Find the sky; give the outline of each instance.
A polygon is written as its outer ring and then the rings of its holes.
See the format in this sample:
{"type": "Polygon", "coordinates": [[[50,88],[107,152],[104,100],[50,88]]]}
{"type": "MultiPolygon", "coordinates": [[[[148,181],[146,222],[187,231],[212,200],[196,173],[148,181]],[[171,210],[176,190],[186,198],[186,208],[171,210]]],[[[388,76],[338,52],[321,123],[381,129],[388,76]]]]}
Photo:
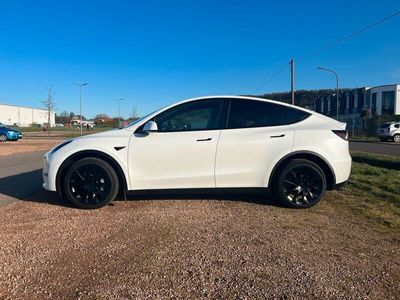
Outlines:
{"type": "Polygon", "coordinates": [[[332,74],[317,69],[317,65],[332,68],[339,74],[341,87],[375,86],[383,84],[400,83],[400,16],[395,17],[341,44],[305,59],[301,57],[386,16],[400,10],[399,0],[365,1],[285,1],[225,0],[105,1],[61,1],[40,1],[0,0],[0,103],[37,107],[41,107],[41,100],[46,97],[48,88],[53,87],[57,113],[67,110],[79,114],[79,90],[73,83],[87,82],[83,95],[83,115],[92,119],[98,112],[118,116],[117,98],[125,98],[121,103],[122,117],[130,117],[135,106],[140,116],[166,105],[187,98],[210,95],[235,95],[250,94],[269,78],[283,68],[280,74],[255,94],[290,90],[289,59],[296,58],[295,89],[334,88],[335,80],[332,74]]]}

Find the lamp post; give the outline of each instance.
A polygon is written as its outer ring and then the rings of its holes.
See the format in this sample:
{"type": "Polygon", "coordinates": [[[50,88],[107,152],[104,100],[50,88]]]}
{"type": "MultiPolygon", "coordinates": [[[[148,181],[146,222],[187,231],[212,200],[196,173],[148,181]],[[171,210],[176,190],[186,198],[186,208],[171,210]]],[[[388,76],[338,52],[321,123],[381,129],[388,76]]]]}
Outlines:
{"type": "Polygon", "coordinates": [[[120,118],[121,120],[120,113],[120,103],[123,99],[124,101],[124,98],[117,98],[114,100],[118,101],[118,120],[119,128],[121,128],[121,122],[120,118]]]}
{"type": "Polygon", "coordinates": [[[339,114],[339,81],[337,73],[333,70],[321,67],[318,67],[318,69],[330,72],[334,74],[336,78],[336,119],[339,120],[338,116],[339,114]]]}
{"type": "Polygon", "coordinates": [[[74,83],[75,85],[79,87],[80,91],[80,133],[82,136],[82,88],[88,84],[89,83],[84,83],[78,84],[80,83],[74,83]]]}

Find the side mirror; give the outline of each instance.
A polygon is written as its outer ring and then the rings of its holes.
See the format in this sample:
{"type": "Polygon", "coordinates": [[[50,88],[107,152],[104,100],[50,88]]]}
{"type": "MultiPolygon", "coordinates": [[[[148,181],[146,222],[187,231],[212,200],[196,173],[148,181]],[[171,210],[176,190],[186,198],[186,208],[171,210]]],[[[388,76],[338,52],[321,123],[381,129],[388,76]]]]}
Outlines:
{"type": "Polygon", "coordinates": [[[143,129],[143,132],[148,133],[152,132],[156,132],[158,131],[158,127],[156,122],[152,121],[148,121],[145,125],[143,129]]]}

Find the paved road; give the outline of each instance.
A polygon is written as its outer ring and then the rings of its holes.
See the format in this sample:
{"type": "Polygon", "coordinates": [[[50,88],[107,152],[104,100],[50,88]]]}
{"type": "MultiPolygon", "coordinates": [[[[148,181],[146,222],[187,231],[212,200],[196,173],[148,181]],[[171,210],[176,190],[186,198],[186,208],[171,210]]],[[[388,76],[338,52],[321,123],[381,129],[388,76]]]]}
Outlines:
{"type": "Polygon", "coordinates": [[[8,156],[0,156],[0,207],[6,205],[19,199],[21,200],[29,198],[30,196],[43,191],[42,186],[42,178],[41,172],[43,155],[46,151],[39,151],[37,152],[21,153],[8,156]]]}
{"type": "Polygon", "coordinates": [[[382,154],[399,156],[400,158],[400,144],[391,143],[379,142],[350,142],[350,150],[356,151],[360,151],[374,153],[382,154]]]}

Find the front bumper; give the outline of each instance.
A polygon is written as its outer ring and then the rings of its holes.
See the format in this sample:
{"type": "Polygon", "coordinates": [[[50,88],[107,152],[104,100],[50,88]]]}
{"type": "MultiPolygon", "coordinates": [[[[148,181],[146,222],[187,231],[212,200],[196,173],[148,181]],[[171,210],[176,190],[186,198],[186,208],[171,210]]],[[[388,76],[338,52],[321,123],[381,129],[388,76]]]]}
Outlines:
{"type": "Polygon", "coordinates": [[[53,191],[51,188],[50,184],[49,175],[49,165],[48,158],[48,154],[47,152],[44,156],[43,164],[43,168],[42,173],[43,183],[42,185],[44,189],[51,191],[53,191]]]}
{"type": "Polygon", "coordinates": [[[8,132],[7,137],[8,140],[18,140],[18,133],[14,132],[8,132]]]}

